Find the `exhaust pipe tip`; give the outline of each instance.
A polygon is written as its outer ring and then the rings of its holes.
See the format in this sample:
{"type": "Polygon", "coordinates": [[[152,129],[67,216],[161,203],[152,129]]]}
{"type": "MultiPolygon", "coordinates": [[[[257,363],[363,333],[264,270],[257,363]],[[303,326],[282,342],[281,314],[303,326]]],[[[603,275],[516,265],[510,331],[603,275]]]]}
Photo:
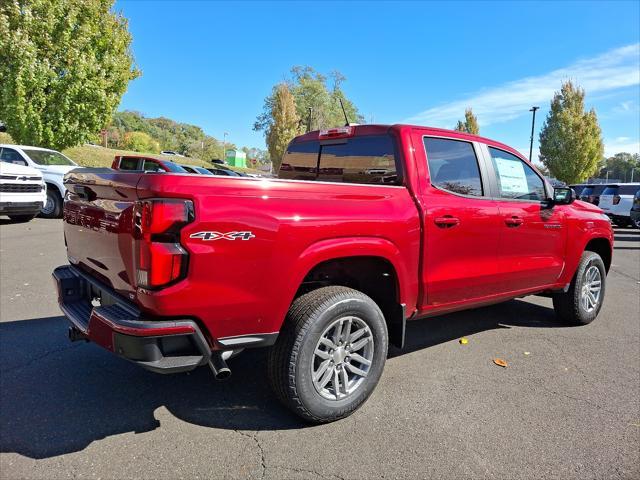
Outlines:
{"type": "Polygon", "coordinates": [[[224,368],[220,370],[215,374],[215,379],[218,380],[222,381],[227,379],[231,377],[231,370],[228,368],[224,368]]]}
{"type": "Polygon", "coordinates": [[[68,330],[68,337],[71,342],[82,341],[88,341],[88,340],[85,334],[83,333],[78,329],[74,327],[69,327],[68,330]]]}
{"type": "Polygon", "coordinates": [[[220,352],[217,351],[212,353],[211,357],[208,363],[211,369],[216,380],[224,380],[228,379],[231,375],[231,371],[226,362],[223,358],[220,352]]]}

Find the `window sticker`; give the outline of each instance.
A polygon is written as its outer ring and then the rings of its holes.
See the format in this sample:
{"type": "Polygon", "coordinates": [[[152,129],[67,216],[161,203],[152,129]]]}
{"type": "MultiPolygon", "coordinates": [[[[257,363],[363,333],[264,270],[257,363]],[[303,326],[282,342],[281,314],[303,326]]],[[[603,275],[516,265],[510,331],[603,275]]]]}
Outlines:
{"type": "Polygon", "coordinates": [[[499,176],[501,189],[503,193],[508,193],[525,194],[529,193],[528,185],[523,163],[518,161],[496,157],[494,157],[499,176]]]}

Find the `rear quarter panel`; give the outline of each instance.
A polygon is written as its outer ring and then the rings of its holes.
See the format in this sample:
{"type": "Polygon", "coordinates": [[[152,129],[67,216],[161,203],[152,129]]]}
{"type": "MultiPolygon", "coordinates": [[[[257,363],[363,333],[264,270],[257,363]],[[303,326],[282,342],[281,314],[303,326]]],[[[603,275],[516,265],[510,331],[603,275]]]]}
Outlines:
{"type": "Polygon", "coordinates": [[[188,314],[199,318],[216,338],[278,331],[302,279],[317,264],[329,259],[351,256],[382,256],[395,266],[399,279],[402,302],[415,306],[418,293],[418,275],[420,228],[416,207],[407,189],[403,187],[197,176],[191,175],[145,175],[137,186],[140,197],[178,197],[192,199],[195,207],[195,221],[181,231],[181,242],[190,254],[188,279],[158,292],[138,291],[138,301],[143,309],[165,316],[184,316],[188,314]],[[254,236],[248,240],[205,240],[191,236],[200,232],[250,232],[254,236]]]}

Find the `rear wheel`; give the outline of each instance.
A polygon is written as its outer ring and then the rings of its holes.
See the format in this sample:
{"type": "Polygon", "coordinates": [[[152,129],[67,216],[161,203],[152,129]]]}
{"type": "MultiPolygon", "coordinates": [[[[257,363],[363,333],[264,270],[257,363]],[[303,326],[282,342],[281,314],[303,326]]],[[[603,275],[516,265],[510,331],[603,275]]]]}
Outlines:
{"type": "Polygon", "coordinates": [[[567,291],[555,293],[553,297],[553,303],[556,314],[563,321],[576,325],[586,325],[596,318],[602,306],[605,294],[606,272],[603,261],[597,253],[590,251],[584,251],[574,277],[567,291]]]}
{"type": "Polygon", "coordinates": [[[60,195],[55,187],[48,187],[46,195],[47,195],[45,203],[41,210],[40,215],[45,218],[59,218],[62,212],[62,199],[60,195]]]}
{"type": "Polygon", "coordinates": [[[23,223],[28,222],[34,218],[35,218],[36,214],[28,214],[24,215],[9,215],[9,218],[13,221],[17,223],[23,223]]]}
{"type": "Polygon", "coordinates": [[[268,358],[268,370],[270,383],[279,399],[295,413],[306,420],[317,423],[330,422],[348,416],[366,401],[376,386],[382,373],[387,356],[388,340],[387,328],[383,314],[373,300],[361,292],[345,287],[334,286],[321,288],[308,293],[295,300],[290,309],[276,345],[271,348],[268,358]]]}

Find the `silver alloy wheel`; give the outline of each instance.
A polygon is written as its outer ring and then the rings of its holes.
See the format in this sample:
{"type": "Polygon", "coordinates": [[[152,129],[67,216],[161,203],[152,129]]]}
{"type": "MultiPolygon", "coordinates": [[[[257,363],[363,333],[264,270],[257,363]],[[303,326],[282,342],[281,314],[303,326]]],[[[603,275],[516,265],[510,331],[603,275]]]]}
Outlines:
{"type": "Polygon", "coordinates": [[[51,215],[53,212],[55,208],[55,204],[53,198],[49,195],[46,196],[46,201],[44,205],[41,209],[41,213],[45,215],[51,215]]]}
{"type": "Polygon", "coordinates": [[[589,313],[595,310],[599,304],[601,295],[602,285],[602,280],[600,271],[597,266],[591,265],[584,273],[583,283],[581,293],[581,302],[585,311],[589,313]]]}
{"type": "Polygon", "coordinates": [[[311,369],[312,381],[317,392],[323,397],[329,400],[341,400],[352,394],[362,385],[372,366],[374,350],[373,336],[370,327],[361,319],[354,316],[346,316],[338,319],[329,325],[322,334],[315,348],[311,369]]]}

